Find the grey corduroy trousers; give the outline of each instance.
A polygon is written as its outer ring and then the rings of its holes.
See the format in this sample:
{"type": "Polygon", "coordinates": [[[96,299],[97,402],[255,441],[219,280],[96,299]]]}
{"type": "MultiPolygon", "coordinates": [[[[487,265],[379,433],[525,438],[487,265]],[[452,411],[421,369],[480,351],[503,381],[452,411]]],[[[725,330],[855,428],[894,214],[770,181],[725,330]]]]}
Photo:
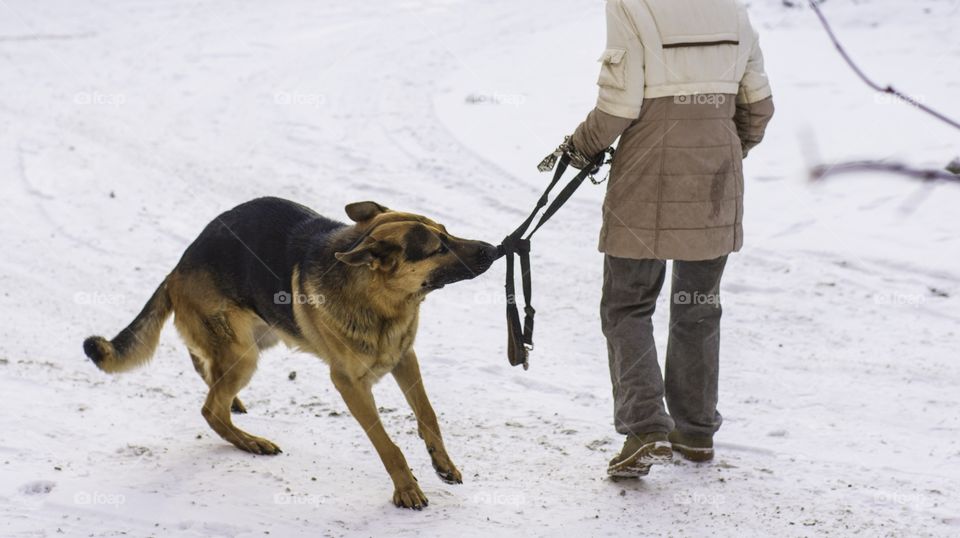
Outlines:
{"type": "Polygon", "coordinates": [[[610,372],[613,387],[615,428],[620,434],[630,435],[677,430],[687,435],[712,436],[719,428],[723,419],[717,410],[721,306],[719,294],[720,284],[727,256],[705,261],[673,261],[672,266],[672,287],[670,297],[670,328],[665,360],[665,372],[661,374],[653,332],[652,316],[665,279],[667,263],[663,260],[640,260],[614,257],[605,255],[603,293],[601,303],[601,325],[607,340],[610,372]]]}

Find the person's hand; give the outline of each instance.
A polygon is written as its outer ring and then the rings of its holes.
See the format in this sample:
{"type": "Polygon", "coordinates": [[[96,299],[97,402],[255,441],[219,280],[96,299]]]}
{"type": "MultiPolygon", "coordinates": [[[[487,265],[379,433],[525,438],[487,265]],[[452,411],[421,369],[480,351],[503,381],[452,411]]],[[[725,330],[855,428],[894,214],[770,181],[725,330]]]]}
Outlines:
{"type": "Polygon", "coordinates": [[[589,170],[590,175],[599,172],[602,161],[602,153],[595,156],[588,156],[578,150],[574,145],[571,136],[566,136],[564,142],[566,149],[565,154],[569,157],[571,166],[579,170],[589,170]]]}
{"type": "Polygon", "coordinates": [[[559,156],[568,156],[570,166],[580,170],[589,170],[590,175],[599,172],[602,161],[602,153],[596,156],[591,157],[584,154],[578,150],[574,145],[571,136],[566,136],[560,146],[543,160],[538,167],[541,171],[548,171],[553,169],[559,156]]]}

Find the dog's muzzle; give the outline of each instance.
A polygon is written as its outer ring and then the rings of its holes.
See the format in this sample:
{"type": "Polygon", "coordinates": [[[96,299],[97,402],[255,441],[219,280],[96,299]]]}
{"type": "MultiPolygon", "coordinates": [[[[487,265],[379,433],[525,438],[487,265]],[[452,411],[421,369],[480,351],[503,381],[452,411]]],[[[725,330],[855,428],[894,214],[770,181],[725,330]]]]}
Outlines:
{"type": "Polygon", "coordinates": [[[424,291],[431,291],[439,289],[448,284],[475,278],[486,272],[501,255],[498,247],[484,242],[476,241],[467,249],[457,251],[457,260],[437,270],[424,282],[423,287],[424,291]]]}
{"type": "Polygon", "coordinates": [[[482,269],[481,272],[485,272],[494,262],[505,255],[502,245],[500,246],[496,246],[484,243],[484,245],[480,250],[478,257],[478,261],[482,269]]]}

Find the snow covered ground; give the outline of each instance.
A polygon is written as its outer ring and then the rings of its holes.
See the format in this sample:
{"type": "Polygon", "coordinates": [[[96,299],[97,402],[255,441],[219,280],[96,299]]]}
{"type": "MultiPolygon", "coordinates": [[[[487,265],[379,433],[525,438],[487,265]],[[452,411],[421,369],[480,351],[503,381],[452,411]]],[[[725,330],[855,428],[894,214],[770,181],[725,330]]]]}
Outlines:
{"type": "MultiPolygon", "coordinates": [[[[320,360],[281,349],[269,351],[243,398],[251,413],[236,420],[241,427],[276,441],[285,453],[272,459],[239,452],[214,435],[199,414],[205,390],[171,326],[152,364],[126,376],[107,377],[86,361],[79,345],[88,333],[114,333],[129,321],[200,229],[216,214],[255,195],[287,196],[336,217],[346,202],[368,199],[433,216],[459,235],[497,241],[518,223],[547,180],[533,168],[590,110],[604,29],[602,3],[592,0],[227,1],[0,1],[0,509],[1,536],[385,536],[581,535],[586,536],[955,536],[960,534],[960,334],[960,241],[956,221],[960,186],[926,186],[888,175],[843,176],[813,187],[804,172],[810,162],[876,157],[940,167],[960,151],[960,134],[868,89],[842,64],[809,11],[769,0],[750,7],[761,33],[778,110],[765,142],[747,160],[746,247],[731,260],[724,284],[725,315],[718,460],[708,466],[678,462],[634,483],[606,481],[603,469],[622,441],[613,431],[605,348],[597,317],[602,259],[595,249],[603,189],[587,186],[538,237],[534,259],[539,338],[530,371],[509,368],[505,359],[501,263],[482,278],[445,289],[426,301],[418,344],[426,384],[465,484],[451,487],[435,478],[401,394],[389,379],[376,389],[387,427],[404,451],[432,505],[424,512],[399,511],[390,504],[391,484],[371,446],[332,387],[320,360]]],[[[824,5],[846,45],[868,72],[953,115],[960,115],[959,1],[837,1],[824,5]]],[[[665,308],[655,319],[665,338],[665,308]]]]}

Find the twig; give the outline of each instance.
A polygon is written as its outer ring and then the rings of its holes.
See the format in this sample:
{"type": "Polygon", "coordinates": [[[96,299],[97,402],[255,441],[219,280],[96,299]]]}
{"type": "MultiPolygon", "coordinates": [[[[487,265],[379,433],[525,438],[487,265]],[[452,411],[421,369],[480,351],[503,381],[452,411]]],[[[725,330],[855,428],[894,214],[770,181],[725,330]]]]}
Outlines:
{"type": "Polygon", "coordinates": [[[960,129],[960,123],[926,106],[912,98],[900,92],[890,85],[883,87],[871,80],[866,75],[852,59],[839,42],[830,25],[818,6],[816,0],[808,0],[809,4],[820,20],[831,40],[840,54],[846,62],[862,81],[876,91],[892,95],[910,104],[932,116],[952,126],[957,129],[960,129]]]}
{"type": "Polygon", "coordinates": [[[855,161],[830,165],[816,165],[811,170],[811,179],[815,181],[823,179],[828,176],[845,173],[864,172],[883,172],[897,174],[914,178],[927,182],[938,181],[948,181],[960,183],[960,176],[943,170],[923,169],[916,169],[900,163],[889,163],[874,161],[855,161]]]}

